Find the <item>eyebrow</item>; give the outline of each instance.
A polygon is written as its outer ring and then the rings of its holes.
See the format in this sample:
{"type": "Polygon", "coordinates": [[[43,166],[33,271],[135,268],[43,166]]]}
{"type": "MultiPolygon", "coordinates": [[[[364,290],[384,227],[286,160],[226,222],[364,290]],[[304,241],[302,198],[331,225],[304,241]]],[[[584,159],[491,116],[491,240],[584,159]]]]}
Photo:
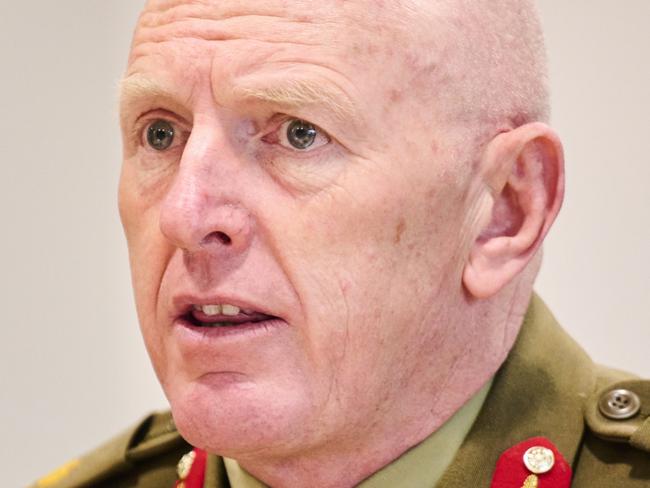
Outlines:
{"type": "Polygon", "coordinates": [[[236,86],[233,90],[233,98],[245,101],[256,100],[283,107],[296,108],[307,106],[322,106],[329,110],[339,121],[344,121],[354,117],[356,110],[351,100],[342,90],[332,87],[327,84],[313,80],[299,79],[290,79],[274,80],[273,85],[248,86],[244,85],[236,86]]]}
{"type": "MultiPolygon", "coordinates": [[[[324,106],[339,122],[348,121],[354,118],[356,112],[354,102],[340,89],[319,81],[296,78],[287,79],[274,79],[272,84],[266,85],[245,83],[234,87],[229,98],[235,103],[257,101],[263,102],[278,106],[296,109],[307,106],[324,106]]],[[[177,96],[156,81],[143,75],[135,74],[122,79],[119,85],[119,101],[121,112],[125,111],[131,104],[143,99],[160,98],[179,101],[177,96]]]]}
{"type": "Polygon", "coordinates": [[[131,75],[122,79],[119,83],[119,106],[122,111],[132,103],[143,99],[152,98],[162,98],[175,99],[172,93],[157,82],[141,75],[131,75]]]}

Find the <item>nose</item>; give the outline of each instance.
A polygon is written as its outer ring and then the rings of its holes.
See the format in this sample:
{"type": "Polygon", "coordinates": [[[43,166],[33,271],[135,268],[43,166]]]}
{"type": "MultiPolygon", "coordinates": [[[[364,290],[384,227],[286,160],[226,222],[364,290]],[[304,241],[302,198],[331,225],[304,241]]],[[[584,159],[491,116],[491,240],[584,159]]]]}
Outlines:
{"type": "Polygon", "coordinates": [[[189,142],[170,187],[163,200],[160,215],[160,229],[163,234],[174,246],[189,252],[207,251],[211,253],[239,253],[248,247],[251,240],[253,225],[250,213],[242,204],[233,183],[238,176],[237,168],[229,168],[227,163],[222,159],[215,157],[214,151],[206,150],[201,151],[191,147],[189,142]]]}

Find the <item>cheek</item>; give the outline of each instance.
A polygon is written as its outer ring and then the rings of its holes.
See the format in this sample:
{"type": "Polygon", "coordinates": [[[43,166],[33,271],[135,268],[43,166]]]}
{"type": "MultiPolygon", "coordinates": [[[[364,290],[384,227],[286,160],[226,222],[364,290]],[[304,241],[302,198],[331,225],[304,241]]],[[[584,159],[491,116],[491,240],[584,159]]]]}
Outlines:
{"type": "Polygon", "coordinates": [[[285,242],[300,244],[292,249],[295,282],[310,317],[308,321],[322,325],[310,331],[312,344],[335,340],[329,355],[342,354],[346,342],[355,341],[356,353],[371,360],[377,351],[370,347],[373,340],[378,348],[384,342],[399,341],[404,335],[404,326],[411,320],[419,320],[424,314],[416,310],[431,302],[444,280],[454,281],[453,270],[459,257],[455,255],[460,227],[458,223],[463,208],[460,194],[442,182],[426,187],[414,175],[410,180],[396,173],[382,180],[369,172],[351,183],[345,182],[325,196],[313,200],[301,213],[310,217],[291,223],[285,242]]]}
{"type": "Polygon", "coordinates": [[[141,329],[148,348],[153,347],[154,342],[160,341],[157,311],[159,291],[167,260],[168,253],[165,245],[155,236],[148,238],[149,232],[144,232],[129,242],[129,253],[133,287],[137,312],[141,329]]]}
{"type": "Polygon", "coordinates": [[[138,316],[146,344],[153,359],[155,355],[154,349],[161,350],[160,346],[155,343],[160,340],[156,335],[156,313],[158,292],[166,266],[172,256],[173,250],[164,239],[159,227],[159,209],[158,200],[142,193],[141,188],[137,181],[137,175],[132,174],[131,168],[126,162],[122,172],[119,189],[119,210],[128,246],[131,274],[138,316]]]}
{"type": "Polygon", "coordinates": [[[119,188],[119,211],[128,246],[133,280],[135,285],[136,294],[141,290],[140,286],[144,285],[146,291],[152,282],[151,276],[160,276],[160,267],[170,253],[160,229],[159,222],[161,201],[164,195],[164,188],[160,188],[154,193],[142,185],[140,174],[134,161],[126,160],[123,165],[119,188]]]}

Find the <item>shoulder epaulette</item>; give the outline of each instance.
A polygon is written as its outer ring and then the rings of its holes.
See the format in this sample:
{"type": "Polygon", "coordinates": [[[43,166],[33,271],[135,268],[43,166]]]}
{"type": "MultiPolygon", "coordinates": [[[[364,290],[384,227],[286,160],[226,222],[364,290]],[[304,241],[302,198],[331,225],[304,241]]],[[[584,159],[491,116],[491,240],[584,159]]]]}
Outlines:
{"type": "Polygon", "coordinates": [[[163,412],[149,415],[122,433],[83,456],[71,461],[34,483],[30,488],[77,488],[96,485],[110,479],[128,473],[136,468],[139,463],[184,445],[185,441],[181,438],[176,429],[170,412],[163,412]]]}
{"type": "Polygon", "coordinates": [[[598,390],[587,400],[585,408],[585,420],[588,427],[596,436],[607,441],[627,443],[635,448],[650,453],[650,380],[642,380],[623,373],[610,370],[600,377],[598,390]]]}

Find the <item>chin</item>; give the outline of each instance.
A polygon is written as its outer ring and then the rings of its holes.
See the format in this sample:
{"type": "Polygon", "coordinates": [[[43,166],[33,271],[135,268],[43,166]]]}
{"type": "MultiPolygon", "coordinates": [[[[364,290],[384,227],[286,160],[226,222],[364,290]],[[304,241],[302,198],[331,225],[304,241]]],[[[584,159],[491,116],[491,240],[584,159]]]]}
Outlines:
{"type": "Polygon", "coordinates": [[[203,449],[210,453],[228,457],[240,457],[252,452],[266,451],[275,455],[285,451],[290,451],[300,443],[300,436],[304,434],[305,417],[305,413],[309,412],[307,404],[294,393],[285,395],[277,390],[249,383],[241,384],[229,378],[206,378],[183,387],[168,389],[167,393],[176,427],[184,439],[193,446],[203,449]]]}

